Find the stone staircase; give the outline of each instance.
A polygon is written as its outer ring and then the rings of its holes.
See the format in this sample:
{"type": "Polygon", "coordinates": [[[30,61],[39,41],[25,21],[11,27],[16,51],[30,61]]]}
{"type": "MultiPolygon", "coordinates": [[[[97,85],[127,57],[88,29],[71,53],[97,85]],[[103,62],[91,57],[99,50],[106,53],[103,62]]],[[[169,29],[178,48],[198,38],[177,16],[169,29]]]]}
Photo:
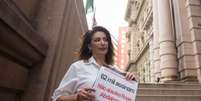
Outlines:
{"type": "Polygon", "coordinates": [[[156,84],[152,84],[144,83],[139,85],[137,93],[136,101],[201,101],[201,84],[193,84],[175,83],[170,83],[156,84]]]}

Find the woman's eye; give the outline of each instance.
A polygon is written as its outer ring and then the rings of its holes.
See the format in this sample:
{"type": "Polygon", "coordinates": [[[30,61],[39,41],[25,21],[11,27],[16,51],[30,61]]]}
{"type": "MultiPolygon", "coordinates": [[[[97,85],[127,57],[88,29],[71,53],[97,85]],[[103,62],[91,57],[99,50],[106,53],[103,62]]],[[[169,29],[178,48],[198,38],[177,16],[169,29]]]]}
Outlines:
{"type": "Polygon", "coordinates": [[[108,39],[106,38],[102,39],[105,41],[108,41],[108,39]]]}
{"type": "Polygon", "coordinates": [[[102,38],[104,39],[98,38],[97,38],[93,40],[95,41],[93,42],[98,42],[102,40],[104,41],[108,41],[107,38],[102,38]]]}
{"type": "Polygon", "coordinates": [[[100,41],[99,37],[98,39],[93,40],[96,42],[100,41]]]}

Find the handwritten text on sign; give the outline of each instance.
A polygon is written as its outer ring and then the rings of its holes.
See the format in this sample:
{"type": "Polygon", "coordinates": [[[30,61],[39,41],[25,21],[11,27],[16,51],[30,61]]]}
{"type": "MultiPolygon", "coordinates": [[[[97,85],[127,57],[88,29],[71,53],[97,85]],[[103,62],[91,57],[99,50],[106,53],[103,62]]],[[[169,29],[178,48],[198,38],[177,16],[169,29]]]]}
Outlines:
{"type": "Polygon", "coordinates": [[[136,94],[138,83],[134,81],[127,81],[125,78],[125,77],[110,69],[103,66],[99,72],[98,76],[95,83],[93,87],[94,88],[96,89],[96,101],[135,101],[136,94]]]}

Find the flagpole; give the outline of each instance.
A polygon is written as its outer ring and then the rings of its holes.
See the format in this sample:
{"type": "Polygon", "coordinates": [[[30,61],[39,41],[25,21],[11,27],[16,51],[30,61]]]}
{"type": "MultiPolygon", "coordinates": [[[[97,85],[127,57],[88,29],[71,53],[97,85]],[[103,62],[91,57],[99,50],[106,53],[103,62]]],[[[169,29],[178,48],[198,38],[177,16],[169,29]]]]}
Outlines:
{"type": "Polygon", "coordinates": [[[92,24],[92,28],[96,26],[97,26],[96,15],[95,16],[96,12],[96,7],[94,7],[94,13],[93,11],[94,15],[93,13],[92,24]]]}

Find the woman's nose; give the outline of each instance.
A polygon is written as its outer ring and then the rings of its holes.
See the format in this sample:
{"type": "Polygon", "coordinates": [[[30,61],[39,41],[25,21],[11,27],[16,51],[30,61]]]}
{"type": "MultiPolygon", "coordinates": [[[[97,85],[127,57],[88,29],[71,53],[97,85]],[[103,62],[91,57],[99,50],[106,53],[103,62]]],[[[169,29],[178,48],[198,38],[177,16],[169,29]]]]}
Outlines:
{"type": "Polygon", "coordinates": [[[105,41],[103,40],[101,40],[101,44],[105,44],[105,41]]]}

